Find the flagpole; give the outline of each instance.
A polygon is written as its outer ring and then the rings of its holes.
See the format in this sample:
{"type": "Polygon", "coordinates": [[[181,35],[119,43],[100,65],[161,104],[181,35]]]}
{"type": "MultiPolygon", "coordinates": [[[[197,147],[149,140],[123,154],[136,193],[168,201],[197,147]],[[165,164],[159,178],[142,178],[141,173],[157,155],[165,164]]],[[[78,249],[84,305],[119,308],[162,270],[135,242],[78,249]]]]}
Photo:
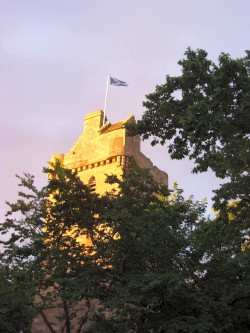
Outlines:
{"type": "Polygon", "coordinates": [[[104,127],[106,115],[107,99],[108,93],[110,82],[110,75],[108,75],[106,90],[105,100],[104,109],[103,125],[104,127]]]}

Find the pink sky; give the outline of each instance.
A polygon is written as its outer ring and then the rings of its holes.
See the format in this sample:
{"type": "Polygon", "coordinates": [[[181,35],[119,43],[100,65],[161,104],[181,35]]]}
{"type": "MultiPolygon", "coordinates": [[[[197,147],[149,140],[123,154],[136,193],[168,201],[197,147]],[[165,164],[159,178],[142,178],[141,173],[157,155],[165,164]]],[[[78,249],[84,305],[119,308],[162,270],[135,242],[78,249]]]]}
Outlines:
{"type": "MultiPolygon", "coordinates": [[[[250,33],[250,0],[212,0],[208,1],[192,0],[129,0],[125,1],[113,0],[0,0],[0,97],[1,117],[0,121],[1,149],[0,161],[1,167],[0,215],[1,219],[6,211],[5,201],[15,201],[18,188],[15,174],[21,174],[28,171],[36,176],[38,186],[44,185],[46,180],[41,171],[53,154],[67,152],[81,133],[83,126],[83,117],[94,109],[103,109],[107,74],[129,83],[129,87],[111,87],[109,93],[107,116],[111,123],[118,122],[133,113],[138,120],[143,112],[142,103],[146,94],[154,91],[156,85],[164,83],[166,74],[176,75],[180,73],[177,63],[188,46],[207,50],[210,58],[215,61],[221,52],[228,52],[233,58],[245,56],[244,50],[249,49],[250,33]]],[[[142,151],[159,167],[169,174],[170,186],[176,180],[184,190],[186,196],[194,194],[195,198],[211,197],[211,190],[219,185],[219,181],[210,173],[195,176],[191,174],[192,164],[188,161],[170,161],[166,147],[150,147],[148,142],[142,144],[142,151]]]]}

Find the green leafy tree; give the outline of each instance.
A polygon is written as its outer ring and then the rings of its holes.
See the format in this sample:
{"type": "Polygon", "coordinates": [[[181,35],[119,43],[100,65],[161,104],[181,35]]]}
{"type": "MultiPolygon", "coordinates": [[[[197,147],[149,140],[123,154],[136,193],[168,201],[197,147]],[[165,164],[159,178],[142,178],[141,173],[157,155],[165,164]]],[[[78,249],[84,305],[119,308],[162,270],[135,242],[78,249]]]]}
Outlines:
{"type": "Polygon", "coordinates": [[[39,192],[34,185],[34,178],[29,175],[20,178],[20,184],[26,191],[19,191],[19,198],[15,204],[9,204],[10,208],[5,221],[1,226],[1,233],[13,232],[3,244],[1,275],[3,286],[0,290],[2,297],[0,303],[3,309],[0,314],[3,321],[1,325],[9,330],[30,327],[34,309],[41,315],[50,333],[61,332],[73,333],[92,332],[131,332],[188,333],[205,332],[209,333],[248,332],[250,319],[249,299],[250,295],[250,250],[246,238],[248,234],[246,223],[240,223],[245,215],[244,211],[233,210],[237,203],[225,214],[221,212],[215,220],[207,220],[203,215],[205,208],[204,203],[194,202],[192,197],[185,201],[177,185],[171,194],[165,186],[157,184],[148,171],[142,169],[133,162],[124,169],[124,175],[120,178],[114,175],[108,176],[107,181],[117,189],[101,197],[91,193],[75,174],[56,163],[44,171],[49,175],[48,185],[39,192]],[[81,241],[87,234],[92,242],[87,246],[81,241]],[[12,303],[6,300],[14,293],[18,296],[12,303]],[[54,318],[50,316],[55,307],[60,310],[54,318]],[[14,308],[15,304],[24,304],[21,311],[14,308]],[[8,327],[10,314],[13,320],[8,327]],[[20,323],[16,327],[15,317],[20,323]]]}
{"type": "Polygon", "coordinates": [[[15,333],[21,330],[24,332],[31,332],[31,327],[32,321],[34,317],[35,312],[33,308],[33,298],[29,290],[29,284],[27,284],[27,277],[23,275],[23,271],[13,271],[7,267],[1,265],[0,270],[0,333],[15,333]]]}
{"type": "Polygon", "coordinates": [[[176,186],[171,194],[166,187],[156,184],[148,172],[132,164],[124,173],[123,179],[119,179],[115,176],[108,177],[108,182],[117,184],[119,191],[115,193],[109,193],[105,198],[106,208],[99,217],[99,222],[103,229],[99,236],[94,238],[95,256],[104,272],[99,294],[103,316],[99,313],[92,331],[96,333],[105,332],[169,332],[173,333],[218,332],[248,332],[250,319],[249,299],[250,295],[250,279],[249,268],[250,252],[248,247],[241,248],[245,241],[245,236],[241,225],[229,216],[219,216],[213,220],[204,218],[205,203],[194,202],[191,197],[185,201],[180,190],[176,186]]]}
{"type": "Polygon", "coordinates": [[[164,186],[156,184],[148,171],[133,165],[125,170],[123,179],[119,179],[115,176],[108,177],[108,182],[117,184],[119,190],[117,194],[109,194],[107,198],[106,212],[100,218],[103,228],[103,235],[95,239],[96,249],[96,255],[105,272],[105,279],[102,284],[103,290],[101,301],[104,313],[104,318],[97,320],[94,332],[212,332],[211,316],[209,314],[209,303],[193,282],[194,277],[199,264],[199,254],[194,246],[193,232],[196,224],[201,220],[205,207],[203,203],[197,203],[190,199],[185,201],[177,187],[169,197],[169,190],[164,186]]]}
{"type": "Polygon", "coordinates": [[[175,77],[167,76],[165,84],[157,86],[155,92],[147,95],[147,99],[143,104],[146,108],[141,120],[130,126],[131,134],[140,134],[145,139],[152,137],[152,145],[168,143],[168,152],[173,159],[181,159],[187,156],[195,162],[194,172],[202,172],[210,168],[214,171],[217,177],[230,179],[230,185],[223,186],[217,193],[216,209],[223,198],[226,205],[231,200],[242,200],[242,204],[249,209],[249,197],[250,179],[249,175],[250,161],[250,80],[249,76],[250,70],[250,54],[248,50],[245,58],[233,59],[227,54],[223,53],[219,56],[218,65],[207,58],[207,53],[203,50],[194,51],[189,48],[185,53],[185,58],[177,63],[181,66],[181,75],[175,77]]]}
{"type": "MultiPolygon", "coordinates": [[[[92,235],[89,231],[94,223],[94,215],[98,210],[98,199],[95,194],[91,194],[89,188],[82,183],[75,173],[63,168],[57,163],[44,170],[49,176],[48,185],[40,191],[34,186],[34,177],[27,175],[19,178],[24,190],[19,192],[19,198],[15,204],[9,204],[10,210],[7,214],[7,218],[0,228],[2,233],[12,232],[10,238],[4,242],[4,251],[2,256],[4,264],[9,266],[14,273],[21,271],[30,293],[34,298],[34,307],[44,320],[50,332],[54,333],[53,324],[57,322],[62,332],[68,333],[72,332],[80,333],[94,310],[91,302],[93,294],[95,280],[91,280],[89,275],[93,276],[93,263],[89,254],[91,247],[85,247],[81,240],[87,234],[92,235]],[[79,285],[88,287],[83,295],[78,292],[79,285]],[[50,314],[57,309],[54,317],[50,314]]],[[[23,285],[19,284],[19,291],[23,285]]]]}
{"type": "Polygon", "coordinates": [[[212,332],[248,332],[250,319],[249,314],[249,268],[250,202],[249,197],[250,189],[249,160],[250,142],[250,107],[249,50],[244,58],[234,60],[227,54],[221,54],[217,65],[207,58],[207,53],[203,50],[194,51],[189,48],[185,53],[185,59],[178,62],[182,69],[181,75],[177,77],[166,76],[166,83],[156,87],[155,92],[146,96],[147,100],[143,104],[147,108],[142,118],[136,124],[128,126],[131,134],[141,134],[144,139],[151,138],[152,145],[159,143],[168,145],[168,151],[173,159],[181,159],[187,156],[195,162],[194,172],[204,172],[209,168],[213,170],[218,178],[226,178],[227,182],[215,191],[214,206],[219,215],[212,221],[204,221],[196,226],[194,234],[195,242],[200,258],[197,276],[194,280],[197,289],[208,298],[210,305],[210,313],[214,322],[212,332]]]}
{"type": "Polygon", "coordinates": [[[229,218],[227,222],[224,217],[219,216],[217,219],[209,221],[202,221],[199,225],[195,232],[196,247],[203,256],[194,282],[201,293],[205,295],[209,301],[210,305],[210,312],[213,322],[213,328],[210,332],[220,332],[227,333],[240,332],[244,333],[249,332],[250,328],[250,265],[250,248],[244,246],[245,240],[241,225],[229,218]]]}
{"type": "Polygon", "coordinates": [[[42,229],[44,225],[45,201],[46,195],[45,191],[38,191],[34,185],[34,177],[29,174],[25,174],[24,177],[17,176],[19,180],[19,185],[21,189],[18,194],[18,199],[16,203],[12,204],[8,202],[9,210],[6,214],[6,220],[0,225],[0,231],[6,240],[1,242],[3,246],[3,250],[1,254],[1,299],[3,308],[1,310],[1,328],[4,327],[3,332],[9,332],[16,332],[20,329],[26,332],[31,332],[31,325],[35,312],[33,306],[33,302],[35,295],[36,285],[33,272],[39,271],[39,263],[42,259],[42,240],[42,229]],[[25,187],[26,191],[21,190],[25,187]]]}
{"type": "Polygon", "coordinates": [[[249,171],[249,140],[250,106],[249,51],[246,58],[232,60],[228,54],[220,54],[218,66],[207,58],[207,53],[203,50],[194,51],[189,48],[185,53],[186,58],[177,62],[182,68],[182,74],[177,77],[166,76],[166,83],[156,87],[155,92],[147,95],[147,99],[143,104],[146,108],[144,115],[136,124],[134,128],[135,132],[142,135],[145,140],[153,136],[152,144],[160,143],[165,144],[167,140],[174,140],[169,145],[169,152],[172,158],[182,159],[186,155],[195,161],[197,171],[206,171],[208,167],[215,171],[218,177],[235,177],[249,171]]]}

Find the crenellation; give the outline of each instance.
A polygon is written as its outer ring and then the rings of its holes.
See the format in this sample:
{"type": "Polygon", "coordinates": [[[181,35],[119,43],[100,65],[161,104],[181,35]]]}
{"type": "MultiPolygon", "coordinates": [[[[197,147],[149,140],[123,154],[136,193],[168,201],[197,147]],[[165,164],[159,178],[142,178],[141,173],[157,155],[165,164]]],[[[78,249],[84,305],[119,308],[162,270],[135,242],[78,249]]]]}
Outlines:
{"type": "Polygon", "coordinates": [[[119,176],[123,171],[123,167],[128,164],[128,160],[132,155],[141,167],[149,169],[157,182],[168,184],[168,177],[166,173],[158,169],[140,150],[140,146],[141,140],[139,136],[129,137],[125,127],[126,123],[134,122],[135,118],[131,115],[124,120],[114,124],[107,122],[103,125],[103,119],[104,115],[102,110],[97,110],[86,115],[84,119],[84,130],[73,146],[70,151],[64,154],[53,155],[52,160],[57,159],[62,162],[64,167],[74,170],[79,173],[81,180],[88,184],[88,177],[95,176],[97,184],[96,189],[101,194],[105,192],[108,188],[108,184],[105,183],[105,175],[113,173],[119,176]]]}

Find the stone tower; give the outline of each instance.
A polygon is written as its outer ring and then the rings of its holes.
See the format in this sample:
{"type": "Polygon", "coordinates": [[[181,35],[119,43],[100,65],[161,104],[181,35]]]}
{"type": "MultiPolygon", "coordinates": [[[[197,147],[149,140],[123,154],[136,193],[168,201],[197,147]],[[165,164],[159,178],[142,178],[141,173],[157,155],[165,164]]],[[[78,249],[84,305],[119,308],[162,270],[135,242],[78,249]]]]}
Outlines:
{"type": "MultiPolygon", "coordinates": [[[[102,194],[109,190],[109,185],[105,183],[106,174],[111,174],[122,175],[124,166],[128,163],[130,157],[133,156],[138,164],[142,167],[150,170],[156,182],[168,185],[168,175],[153,165],[149,158],[140,152],[140,136],[129,137],[125,128],[125,124],[129,122],[134,122],[134,116],[130,116],[126,119],[120,122],[114,124],[106,123],[103,127],[103,120],[104,114],[100,109],[88,114],[84,119],[84,130],[68,153],[52,155],[51,161],[59,160],[65,168],[71,169],[77,172],[82,181],[90,186],[97,193],[102,194]]],[[[56,332],[62,331],[62,324],[56,319],[58,315],[62,314],[61,309],[56,308],[43,310],[56,332]]],[[[48,333],[49,331],[42,317],[39,315],[33,320],[32,329],[32,333],[48,333]]],[[[82,235],[78,240],[86,245],[90,245],[92,240],[86,235],[82,235]]],[[[77,317],[72,321],[72,328],[75,325],[74,321],[77,321],[77,317]]]]}
{"type": "Polygon", "coordinates": [[[103,119],[104,115],[102,110],[97,110],[88,114],[84,119],[84,130],[69,152],[52,156],[52,161],[57,159],[62,162],[64,167],[76,171],[83,182],[88,185],[99,194],[103,194],[109,189],[109,185],[105,183],[106,174],[112,174],[121,175],[123,171],[123,167],[128,163],[130,157],[133,156],[138,164],[143,168],[149,168],[156,182],[168,185],[168,175],[154,166],[150,160],[140,150],[140,136],[129,137],[125,128],[125,124],[131,122],[135,121],[134,116],[130,116],[124,120],[114,124],[107,122],[103,125],[103,119]]]}

